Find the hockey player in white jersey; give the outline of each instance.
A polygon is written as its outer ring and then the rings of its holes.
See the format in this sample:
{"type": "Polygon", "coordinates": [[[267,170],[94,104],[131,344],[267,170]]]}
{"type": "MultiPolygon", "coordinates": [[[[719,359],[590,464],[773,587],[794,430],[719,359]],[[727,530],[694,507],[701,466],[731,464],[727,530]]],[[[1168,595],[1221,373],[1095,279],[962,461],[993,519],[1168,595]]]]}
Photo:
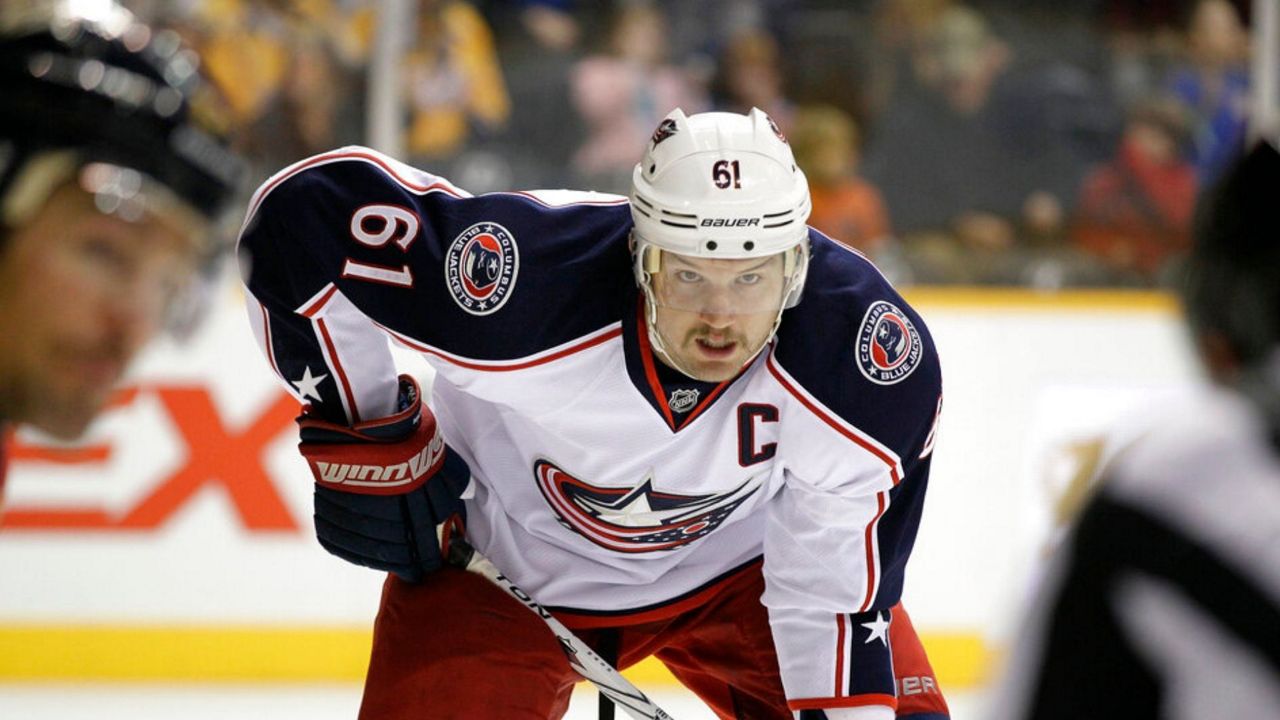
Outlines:
{"type": "Polygon", "coordinates": [[[947,718],[946,706],[899,596],[922,508],[941,397],[939,362],[924,323],[866,259],[808,228],[808,186],[777,126],[763,113],[685,115],[677,109],[660,124],[636,170],[630,198],[563,191],[470,195],[444,180],[363,148],[347,148],[308,159],[279,172],[254,195],[241,239],[252,326],[274,370],[303,403],[300,448],[316,476],[316,533],[326,549],[353,562],[388,571],[361,713],[362,718],[555,718],[564,714],[576,675],[540,620],[484,579],[443,564],[434,528],[453,518],[470,543],[595,648],[624,667],[654,655],[723,718],[947,718]],[[388,339],[421,352],[437,371],[428,401],[393,365],[388,339]]]}
{"type": "Polygon", "coordinates": [[[990,720],[1280,718],[1280,244],[1280,219],[1275,206],[1276,187],[1280,187],[1280,151],[1263,141],[1237,160],[1198,201],[1193,241],[1182,293],[1191,332],[1213,385],[1158,404],[1124,431],[1127,440],[1101,472],[1097,489],[1058,551],[1020,634],[990,720]]]}

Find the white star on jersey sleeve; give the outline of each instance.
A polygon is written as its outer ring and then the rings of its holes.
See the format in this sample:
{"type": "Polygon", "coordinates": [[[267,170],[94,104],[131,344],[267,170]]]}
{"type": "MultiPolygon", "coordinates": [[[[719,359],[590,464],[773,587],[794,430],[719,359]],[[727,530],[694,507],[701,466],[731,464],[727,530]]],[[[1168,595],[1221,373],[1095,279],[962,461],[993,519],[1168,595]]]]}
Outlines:
{"type": "Polygon", "coordinates": [[[313,377],[310,366],[306,366],[302,378],[290,382],[297,388],[299,395],[304,399],[309,397],[319,401],[323,400],[317,388],[320,382],[327,378],[329,374],[322,374],[313,377]]]}
{"type": "Polygon", "coordinates": [[[882,618],[880,612],[876,612],[874,618],[871,622],[861,623],[861,627],[866,628],[869,632],[863,643],[867,644],[878,641],[887,647],[888,643],[888,632],[890,623],[887,617],[882,618]]]}

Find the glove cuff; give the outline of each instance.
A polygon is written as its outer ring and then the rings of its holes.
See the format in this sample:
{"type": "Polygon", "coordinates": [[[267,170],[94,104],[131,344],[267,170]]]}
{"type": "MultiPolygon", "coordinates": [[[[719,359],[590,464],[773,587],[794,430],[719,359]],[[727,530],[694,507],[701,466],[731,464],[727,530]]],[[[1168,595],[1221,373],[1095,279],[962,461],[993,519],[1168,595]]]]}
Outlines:
{"type": "Polygon", "coordinates": [[[299,420],[301,440],[299,447],[318,485],[345,492],[374,495],[397,495],[407,493],[422,485],[444,465],[447,444],[439,433],[435,417],[423,407],[416,383],[407,376],[401,376],[402,399],[406,401],[406,408],[391,417],[347,427],[303,415],[299,420]]]}
{"type": "MultiPolygon", "coordinates": [[[[406,374],[399,377],[398,411],[389,416],[348,426],[327,421],[314,415],[310,404],[304,406],[302,415],[297,418],[302,443],[394,443],[403,441],[418,429],[423,411],[421,391],[415,379],[406,374]]],[[[426,414],[431,417],[429,409],[426,414]]]]}

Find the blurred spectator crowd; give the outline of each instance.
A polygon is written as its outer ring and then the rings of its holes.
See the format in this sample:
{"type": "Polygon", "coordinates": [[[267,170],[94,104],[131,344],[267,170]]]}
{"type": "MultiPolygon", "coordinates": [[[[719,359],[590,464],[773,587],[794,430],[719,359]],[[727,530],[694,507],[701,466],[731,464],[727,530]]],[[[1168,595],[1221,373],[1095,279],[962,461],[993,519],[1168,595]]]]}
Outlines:
{"type": "MultiPolygon", "coordinates": [[[[788,136],[813,188],[812,226],[869,255],[898,283],[1153,287],[1169,282],[1188,243],[1194,198],[1244,145],[1249,87],[1248,0],[634,0],[401,0],[411,6],[397,70],[403,158],[474,192],[526,187],[569,187],[621,193],[652,129],[670,109],[745,111],[756,105],[772,115],[788,136]]],[[[341,145],[369,142],[371,59],[380,42],[378,13],[386,0],[125,0],[139,15],[180,32],[202,52],[206,70],[233,111],[237,141],[255,166],[258,181],[297,159],[341,145]]]]}

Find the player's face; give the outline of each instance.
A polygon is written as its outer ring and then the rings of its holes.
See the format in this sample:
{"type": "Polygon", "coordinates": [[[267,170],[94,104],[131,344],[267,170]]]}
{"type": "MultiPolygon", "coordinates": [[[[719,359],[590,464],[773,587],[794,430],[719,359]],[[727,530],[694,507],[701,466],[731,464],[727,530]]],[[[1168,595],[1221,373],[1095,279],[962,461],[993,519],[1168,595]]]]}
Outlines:
{"type": "Polygon", "coordinates": [[[149,215],[130,223],[97,210],[92,196],[73,182],[60,187],[30,220],[10,232],[0,249],[0,419],[31,425],[66,440],[79,435],[103,406],[136,351],[162,326],[166,308],[196,267],[195,245],[189,238],[149,215]]]}
{"type": "Polygon", "coordinates": [[[771,257],[738,260],[701,259],[663,252],[660,270],[651,276],[656,311],[655,328],[676,368],[700,380],[718,382],[735,376],[769,339],[782,304],[786,283],[782,253],[771,257]]]}

